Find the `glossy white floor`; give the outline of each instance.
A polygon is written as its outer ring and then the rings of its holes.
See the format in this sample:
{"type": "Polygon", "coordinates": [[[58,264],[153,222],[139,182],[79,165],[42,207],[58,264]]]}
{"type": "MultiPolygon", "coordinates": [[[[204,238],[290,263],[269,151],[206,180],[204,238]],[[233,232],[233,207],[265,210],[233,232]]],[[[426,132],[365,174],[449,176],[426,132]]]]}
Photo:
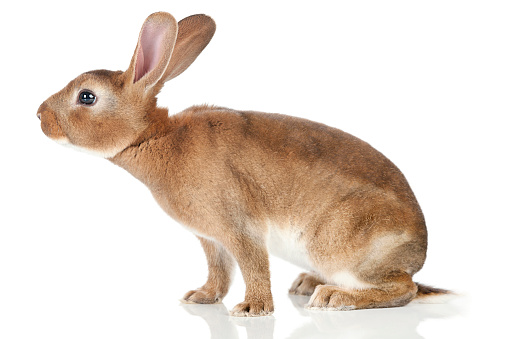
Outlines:
{"type": "Polygon", "coordinates": [[[282,289],[281,294],[274,297],[277,305],[275,314],[271,317],[255,318],[235,318],[228,315],[227,309],[234,305],[229,303],[209,306],[180,304],[181,312],[175,316],[182,320],[180,331],[185,329],[184,322],[198,318],[204,319],[194,323],[204,334],[198,337],[207,337],[205,332],[210,331],[210,337],[227,339],[250,338],[270,339],[275,338],[318,338],[322,339],[331,338],[399,338],[403,339],[426,338],[449,338],[454,335],[470,335],[473,328],[469,324],[468,297],[457,298],[446,304],[412,304],[403,308],[368,310],[345,312],[310,311],[305,306],[309,297],[286,295],[282,289]]]}
{"type": "MultiPolygon", "coordinates": [[[[410,305],[404,308],[377,310],[366,310],[354,312],[344,312],[310,311],[304,307],[309,298],[298,296],[289,296],[286,299],[280,296],[276,314],[270,317],[258,318],[229,318],[226,306],[222,304],[207,306],[182,304],[181,307],[189,314],[203,319],[206,324],[212,338],[234,339],[239,338],[329,338],[403,338],[407,339],[420,338],[446,338],[452,335],[470,335],[466,311],[461,304],[464,300],[460,300],[444,305],[410,305]]],[[[179,319],[188,320],[189,316],[180,314],[179,319]]],[[[204,327],[202,322],[199,326],[204,327]]]]}
{"type": "MultiPolygon", "coordinates": [[[[230,292],[221,305],[197,305],[181,304],[178,300],[186,291],[201,285],[206,275],[206,264],[197,240],[176,225],[144,225],[140,217],[119,218],[126,223],[114,226],[112,216],[104,215],[100,224],[96,216],[84,215],[82,219],[70,224],[25,226],[18,224],[17,229],[3,233],[0,290],[0,337],[6,339],[43,337],[60,338],[219,338],[224,339],[253,338],[449,338],[457,336],[463,338],[476,334],[491,338],[502,337],[504,321],[503,305],[508,297],[498,295],[495,289],[485,290],[482,279],[475,277],[469,282],[469,273],[464,271],[451,271],[442,277],[434,272],[447,272],[433,262],[433,254],[428,267],[417,280],[458,291],[467,290],[469,295],[456,298],[445,304],[411,304],[403,308],[333,312],[308,311],[304,306],[309,298],[287,295],[287,289],[301,270],[277,258],[271,257],[272,287],[276,309],[274,316],[257,318],[237,318],[228,316],[228,310],[243,299],[244,284],[238,271],[230,292]]],[[[147,206],[142,209],[154,215],[149,221],[163,224],[166,216],[147,206]]],[[[98,200],[105,203],[107,198],[98,200]]]]}

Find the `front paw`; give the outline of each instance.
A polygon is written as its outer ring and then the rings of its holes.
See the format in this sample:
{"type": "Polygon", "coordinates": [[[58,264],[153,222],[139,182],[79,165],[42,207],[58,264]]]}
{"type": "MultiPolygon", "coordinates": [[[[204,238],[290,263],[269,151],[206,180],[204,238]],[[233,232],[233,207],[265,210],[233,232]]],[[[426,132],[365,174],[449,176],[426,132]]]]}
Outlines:
{"type": "Polygon", "coordinates": [[[258,300],[245,301],[235,306],[230,312],[230,316],[243,317],[251,317],[266,316],[270,315],[274,312],[274,308],[272,299],[266,301],[258,300]]]}
{"type": "Polygon", "coordinates": [[[185,303],[196,304],[219,304],[222,300],[222,295],[214,291],[209,290],[200,288],[200,289],[188,291],[181,300],[181,301],[185,303]]]}

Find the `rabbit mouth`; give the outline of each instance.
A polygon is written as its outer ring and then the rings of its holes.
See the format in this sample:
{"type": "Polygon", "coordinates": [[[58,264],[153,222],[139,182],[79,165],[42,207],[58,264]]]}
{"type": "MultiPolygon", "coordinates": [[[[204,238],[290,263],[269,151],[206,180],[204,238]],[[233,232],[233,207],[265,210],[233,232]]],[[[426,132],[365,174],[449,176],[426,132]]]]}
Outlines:
{"type": "Polygon", "coordinates": [[[59,124],[54,112],[48,109],[44,109],[44,107],[38,111],[37,115],[41,122],[41,128],[44,134],[51,139],[60,143],[68,143],[69,139],[68,138],[59,124]]]}

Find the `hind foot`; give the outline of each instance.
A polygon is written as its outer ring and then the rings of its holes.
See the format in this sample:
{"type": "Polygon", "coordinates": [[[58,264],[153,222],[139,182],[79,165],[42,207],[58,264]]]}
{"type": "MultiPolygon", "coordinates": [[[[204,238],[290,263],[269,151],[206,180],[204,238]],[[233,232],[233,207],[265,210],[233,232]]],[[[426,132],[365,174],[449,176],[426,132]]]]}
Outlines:
{"type": "Polygon", "coordinates": [[[326,284],[316,276],[312,274],[308,273],[301,273],[293,283],[289,291],[289,294],[310,296],[314,293],[315,289],[318,285],[322,285],[326,284]]]}
{"type": "Polygon", "coordinates": [[[364,289],[347,289],[331,285],[323,285],[317,286],[308,304],[308,308],[313,309],[342,310],[347,310],[373,308],[378,308],[399,307],[408,304],[416,295],[417,291],[417,287],[408,274],[404,273],[400,274],[394,274],[386,278],[372,288],[364,289]]]}
{"type": "Polygon", "coordinates": [[[322,309],[342,311],[353,310],[357,308],[356,303],[347,293],[347,292],[336,286],[326,285],[321,285],[316,288],[308,303],[307,308],[312,309],[322,309]]]}

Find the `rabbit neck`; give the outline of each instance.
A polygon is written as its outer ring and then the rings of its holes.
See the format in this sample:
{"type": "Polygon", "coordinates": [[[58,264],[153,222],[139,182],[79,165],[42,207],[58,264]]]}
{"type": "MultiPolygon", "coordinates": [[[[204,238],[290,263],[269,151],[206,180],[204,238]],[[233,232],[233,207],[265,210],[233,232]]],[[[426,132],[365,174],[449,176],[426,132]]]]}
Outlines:
{"type": "Polygon", "coordinates": [[[173,144],[175,126],[171,124],[167,109],[157,108],[154,112],[148,116],[149,122],[148,126],[132,144],[109,160],[115,164],[123,168],[146,185],[151,190],[159,190],[161,185],[161,181],[165,181],[170,163],[172,149],[166,146],[173,144]]]}
{"type": "Polygon", "coordinates": [[[123,168],[147,186],[156,200],[165,212],[177,220],[187,220],[186,216],[181,213],[186,210],[185,205],[189,203],[187,198],[182,196],[186,183],[182,178],[182,173],[186,172],[185,168],[190,146],[188,128],[186,120],[182,121],[182,116],[178,115],[169,117],[167,110],[158,109],[158,113],[152,117],[149,125],[136,142],[108,160],[123,168]]]}

